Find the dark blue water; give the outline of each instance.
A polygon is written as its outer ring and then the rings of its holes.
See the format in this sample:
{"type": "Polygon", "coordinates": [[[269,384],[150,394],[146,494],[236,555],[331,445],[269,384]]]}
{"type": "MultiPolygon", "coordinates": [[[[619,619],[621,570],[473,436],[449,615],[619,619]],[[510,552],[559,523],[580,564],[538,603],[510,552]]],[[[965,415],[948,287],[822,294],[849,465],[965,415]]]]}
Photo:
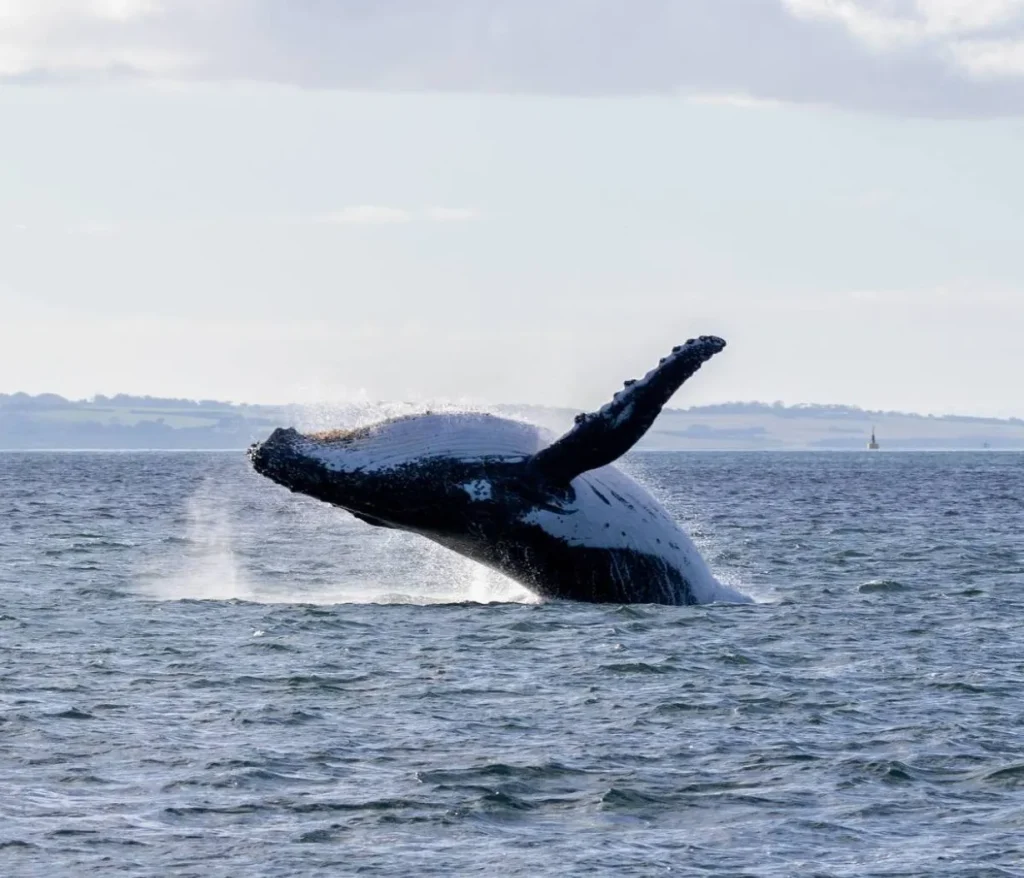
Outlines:
{"type": "Polygon", "coordinates": [[[630,462],[692,532],[716,573],[758,599],[754,606],[628,607],[530,603],[519,588],[409,536],[374,529],[253,476],[241,455],[121,454],[0,454],[0,875],[655,875],[1024,875],[1024,456],[1016,454],[648,455],[630,462]]]}

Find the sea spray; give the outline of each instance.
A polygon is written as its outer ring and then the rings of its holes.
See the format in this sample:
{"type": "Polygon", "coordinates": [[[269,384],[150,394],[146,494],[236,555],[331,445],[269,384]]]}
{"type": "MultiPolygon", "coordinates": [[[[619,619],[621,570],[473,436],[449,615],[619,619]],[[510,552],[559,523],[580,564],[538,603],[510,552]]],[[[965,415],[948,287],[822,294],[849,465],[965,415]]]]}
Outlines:
{"type": "Polygon", "coordinates": [[[139,592],[157,600],[241,601],[280,604],[408,604],[536,602],[537,598],[526,589],[498,573],[417,536],[393,531],[382,531],[354,521],[343,510],[316,506],[288,497],[281,532],[272,540],[264,540],[264,550],[273,552],[272,542],[289,541],[299,552],[290,552],[292,566],[255,561],[249,566],[235,544],[250,544],[249,519],[260,513],[237,501],[232,484],[207,478],[184,502],[183,533],[170,537],[137,577],[139,592]],[[337,568],[325,567],[322,559],[306,568],[302,563],[301,541],[305,532],[315,532],[322,538],[338,534],[337,568]],[[353,564],[354,557],[362,558],[362,563],[353,564]]]}

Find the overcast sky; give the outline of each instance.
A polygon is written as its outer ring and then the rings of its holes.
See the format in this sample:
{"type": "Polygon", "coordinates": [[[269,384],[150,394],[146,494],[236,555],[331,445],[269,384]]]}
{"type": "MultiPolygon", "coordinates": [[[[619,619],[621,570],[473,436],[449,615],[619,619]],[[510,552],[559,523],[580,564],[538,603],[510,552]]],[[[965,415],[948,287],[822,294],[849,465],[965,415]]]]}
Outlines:
{"type": "Polygon", "coordinates": [[[58,392],[75,397],[121,392],[258,401],[413,399],[600,405],[625,379],[645,372],[673,345],[695,334],[723,334],[730,346],[675,398],[674,405],[748,399],[844,403],[927,412],[1024,415],[1024,0],[92,0],[0,0],[0,391],[58,392]]]}

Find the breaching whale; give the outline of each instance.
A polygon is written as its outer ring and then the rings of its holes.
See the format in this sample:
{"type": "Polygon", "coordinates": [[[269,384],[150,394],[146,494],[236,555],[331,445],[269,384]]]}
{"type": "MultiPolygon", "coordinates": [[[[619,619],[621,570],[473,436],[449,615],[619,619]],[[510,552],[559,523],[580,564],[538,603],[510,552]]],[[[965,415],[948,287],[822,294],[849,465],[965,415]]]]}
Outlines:
{"type": "Polygon", "coordinates": [[[291,428],[275,430],[267,440],[248,449],[255,471],[292,490],[343,508],[368,524],[414,532],[507,575],[541,596],[592,602],[690,604],[718,601],[746,602],[750,599],[717,581],[686,534],[649,492],[612,464],[644,435],[675,391],[726,343],[718,337],[703,336],[678,346],[642,379],[629,382],[598,412],[578,415],[574,428],[551,444],[537,426],[481,413],[428,413],[394,418],[366,427],[304,435],[291,428]]]}

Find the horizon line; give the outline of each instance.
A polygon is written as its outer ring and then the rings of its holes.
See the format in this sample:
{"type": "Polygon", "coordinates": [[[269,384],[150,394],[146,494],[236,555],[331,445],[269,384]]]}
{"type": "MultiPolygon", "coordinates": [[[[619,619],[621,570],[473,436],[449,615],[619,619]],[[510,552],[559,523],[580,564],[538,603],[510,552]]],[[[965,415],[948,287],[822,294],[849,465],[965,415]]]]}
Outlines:
{"type": "MultiPolygon", "coordinates": [[[[0,399],[23,397],[33,400],[54,398],[70,405],[89,405],[101,400],[113,401],[122,398],[160,402],[190,403],[196,405],[213,405],[241,408],[311,408],[319,406],[352,407],[377,407],[400,406],[414,408],[447,407],[460,407],[464,410],[530,408],[554,411],[582,411],[580,406],[522,402],[486,402],[479,400],[373,400],[329,402],[325,401],[309,402],[258,403],[208,398],[161,396],[146,394],[116,393],[112,395],[97,393],[90,397],[72,398],[53,392],[29,393],[25,391],[0,392],[0,399]]],[[[662,412],[699,412],[736,406],[785,411],[818,410],[831,410],[837,413],[854,413],[877,417],[894,416],[928,419],[949,419],[1012,423],[1024,423],[1024,416],[1016,415],[999,416],[911,411],[891,409],[871,409],[853,404],[839,403],[785,403],[777,400],[772,402],[757,400],[727,400],[727,401],[680,407],[666,405],[662,412]]]]}

